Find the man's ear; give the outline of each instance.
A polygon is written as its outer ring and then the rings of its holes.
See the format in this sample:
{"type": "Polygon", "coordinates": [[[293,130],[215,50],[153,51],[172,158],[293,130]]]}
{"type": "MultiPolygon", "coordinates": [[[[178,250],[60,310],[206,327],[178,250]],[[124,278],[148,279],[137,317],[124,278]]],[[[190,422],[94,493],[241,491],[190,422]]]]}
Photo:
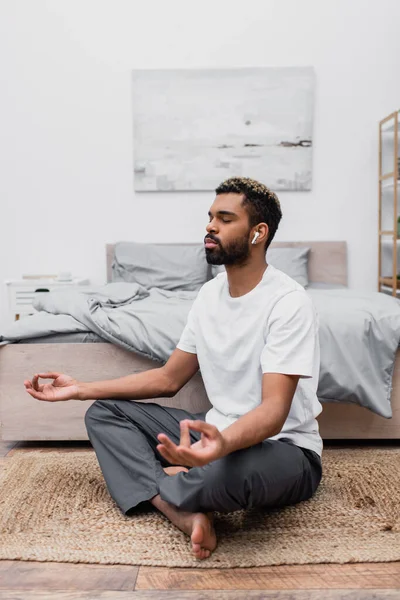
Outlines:
{"type": "Polygon", "coordinates": [[[267,224],[265,223],[259,223],[256,229],[259,233],[260,234],[257,240],[258,244],[259,243],[263,242],[265,244],[268,238],[269,234],[269,228],[267,224]]]}

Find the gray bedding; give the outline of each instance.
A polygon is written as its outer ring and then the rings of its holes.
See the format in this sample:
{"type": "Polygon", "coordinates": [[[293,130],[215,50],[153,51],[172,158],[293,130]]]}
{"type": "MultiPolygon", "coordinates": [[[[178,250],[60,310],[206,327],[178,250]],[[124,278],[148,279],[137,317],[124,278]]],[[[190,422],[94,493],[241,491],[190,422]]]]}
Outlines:
{"type": "MultiPolygon", "coordinates": [[[[0,337],[0,343],[39,341],[47,342],[54,341],[108,341],[153,359],[166,361],[174,349],[186,322],[188,313],[197,291],[168,291],[157,288],[147,289],[135,283],[118,282],[80,292],[64,290],[38,295],[34,303],[38,313],[11,324],[0,337]]],[[[400,338],[400,302],[393,297],[373,292],[360,292],[341,288],[331,289],[309,287],[307,291],[314,301],[320,321],[321,365],[318,392],[321,401],[328,401],[357,403],[385,417],[391,417],[390,401],[394,361],[400,338]]]]}
{"type": "MultiPolygon", "coordinates": [[[[15,340],[13,343],[35,344],[40,343],[104,343],[106,340],[94,332],[80,331],[81,332],[67,333],[60,333],[46,334],[46,336],[34,337],[27,337],[15,340]]],[[[347,289],[346,286],[338,284],[321,283],[310,283],[307,289],[347,289]]]]}

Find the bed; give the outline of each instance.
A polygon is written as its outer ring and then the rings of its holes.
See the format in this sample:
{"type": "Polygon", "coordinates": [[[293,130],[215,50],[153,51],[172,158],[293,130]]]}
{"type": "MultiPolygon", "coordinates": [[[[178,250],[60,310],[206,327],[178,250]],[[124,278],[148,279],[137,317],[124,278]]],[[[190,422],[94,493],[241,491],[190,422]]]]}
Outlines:
{"type": "MultiPolygon", "coordinates": [[[[25,343],[11,344],[0,347],[0,405],[1,439],[6,440],[88,440],[83,417],[91,402],[68,401],[53,404],[34,401],[25,391],[22,381],[36,372],[44,370],[65,372],[80,380],[92,381],[118,377],[156,367],[163,364],[102,340],[96,336],[86,336],[86,341],[98,343],[83,343],[82,336],[65,335],[62,341],[39,343],[25,343]]],[[[391,419],[386,419],[363,407],[353,404],[324,402],[324,409],[318,420],[323,439],[400,439],[400,359],[397,351],[393,374],[391,402],[393,415],[391,419]]],[[[334,242],[274,242],[272,247],[310,247],[308,267],[310,285],[347,286],[347,261],[346,242],[334,242]]],[[[156,401],[167,406],[184,407],[195,412],[205,411],[210,405],[199,372],[172,398],[160,398],[156,401]]],[[[111,266],[114,256],[114,245],[106,245],[107,281],[111,281],[111,266]]]]}

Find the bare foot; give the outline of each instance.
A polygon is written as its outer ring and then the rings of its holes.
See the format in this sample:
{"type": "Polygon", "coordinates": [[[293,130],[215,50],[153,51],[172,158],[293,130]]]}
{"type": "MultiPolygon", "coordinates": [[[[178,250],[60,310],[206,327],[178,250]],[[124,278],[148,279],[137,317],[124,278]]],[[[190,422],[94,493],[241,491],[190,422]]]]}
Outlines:
{"type": "Polygon", "coordinates": [[[209,557],[217,545],[217,541],[211,514],[197,513],[192,513],[181,511],[171,504],[163,500],[157,495],[151,499],[151,503],[167,517],[171,522],[185,533],[191,537],[192,547],[192,551],[195,557],[201,560],[209,557]]]}
{"type": "Polygon", "coordinates": [[[172,467],[167,467],[163,469],[166,474],[169,475],[175,475],[180,472],[186,472],[190,471],[186,468],[182,466],[170,466],[172,467]]]}
{"type": "Polygon", "coordinates": [[[197,513],[193,515],[192,524],[192,531],[191,535],[192,549],[193,554],[199,559],[208,558],[217,545],[217,541],[211,515],[201,513],[197,513]]]}

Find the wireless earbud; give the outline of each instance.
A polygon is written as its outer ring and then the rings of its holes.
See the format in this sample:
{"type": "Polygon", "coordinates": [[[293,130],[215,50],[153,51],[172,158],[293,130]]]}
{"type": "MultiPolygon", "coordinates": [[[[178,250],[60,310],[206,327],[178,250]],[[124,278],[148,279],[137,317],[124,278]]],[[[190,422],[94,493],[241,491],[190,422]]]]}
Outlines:
{"type": "Polygon", "coordinates": [[[254,235],[253,239],[251,243],[254,244],[256,243],[256,241],[260,234],[259,232],[255,232],[254,235]]]}

